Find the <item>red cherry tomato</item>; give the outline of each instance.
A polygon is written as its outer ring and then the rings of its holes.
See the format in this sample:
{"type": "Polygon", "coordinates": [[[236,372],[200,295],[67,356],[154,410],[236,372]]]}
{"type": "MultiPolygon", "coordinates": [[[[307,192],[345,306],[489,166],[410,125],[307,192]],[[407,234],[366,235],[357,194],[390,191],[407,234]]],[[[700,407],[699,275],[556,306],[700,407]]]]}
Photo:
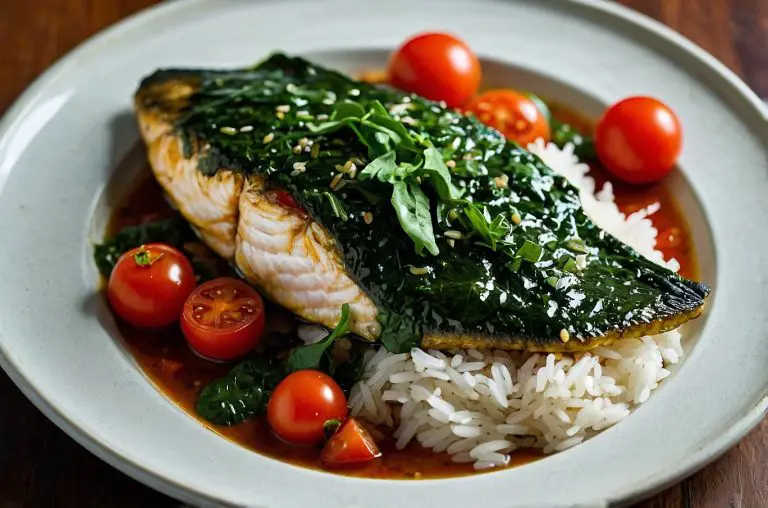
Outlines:
{"type": "Polygon", "coordinates": [[[479,120],[503,133],[507,138],[516,142],[524,147],[541,137],[546,143],[550,137],[549,122],[534,101],[516,91],[504,89],[486,91],[474,99],[464,108],[468,111],[472,111],[479,120]]]}
{"type": "Polygon", "coordinates": [[[127,252],[120,257],[111,274],[107,290],[107,297],[112,307],[120,317],[134,326],[151,328],[166,326],[178,321],[186,299],[195,287],[196,279],[190,262],[180,251],[166,244],[155,243],[141,246],[127,252]]]}
{"type": "Polygon", "coordinates": [[[606,111],[597,126],[595,136],[596,151],[601,162],[614,176],[629,183],[642,184],[659,180],[671,171],[679,156],[682,145],[682,135],[680,122],[674,112],[664,104],[657,100],[649,97],[630,97],[615,104],[606,111]]]}
{"type": "Polygon", "coordinates": [[[458,38],[442,33],[424,33],[410,39],[394,52],[389,61],[388,72],[390,82],[393,86],[422,96],[435,101],[445,101],[449,107],[460,107],[476,93],[481,80],[481,72],[479,60],[467,45],[458,38]]]}
{"type": "Polygon", "coordinates": [[[333,467],[358,464],[370,461],[381,456],[379,449],[369,432],[353,418],[349,418],[330,439],[323,448],[321,455],[321,462],[328,467],[333,467]]]}
{"type": "Polygon", "coordinates": [[[205,283],[196,288],[189,297],[184,305],[181,322],[181,329],[191,348],[200,355],[215,360],[229,360],[241,356],[253,349],[260,339],[265,325],[264,307],[262,299],[254,289],[242,281],[233,278],[223,277],[205,283]]]}
{"type": "Polygon", "coordinates": [[[282,190],[272,191],[275,200],[282,205],[288,208],[301,209],[295,199],[288,191],[282,190]]]}
{"type": "Polygon", "coordinates": [[[344,419],[347,415],[347,403],[343,391],[331,377],[319,371],[313,370],[301,370],[293,373],[280,382],[273,392],[267,407],[267,419],[274,432],[283,439],[291,443],[311,445],[320,442],[324,437],[324,425],[327,420],[344,419]]]}

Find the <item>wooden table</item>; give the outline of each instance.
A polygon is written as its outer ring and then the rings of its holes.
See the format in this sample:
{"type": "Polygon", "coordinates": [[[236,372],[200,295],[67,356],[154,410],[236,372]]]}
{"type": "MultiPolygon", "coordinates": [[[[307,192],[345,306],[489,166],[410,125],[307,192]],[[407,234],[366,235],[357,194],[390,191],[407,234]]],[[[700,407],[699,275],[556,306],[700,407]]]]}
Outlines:
{"type": "MultiPolygon", "coordinates": [[[[97,459],[58,429],[27,401],[7,377],[0,372],[0,508],[51,506],[69,507],[178,506],[177,502],[138,483],[97,459]]],[[[6,0],[0,7],[0,113],[4,112],[29,83],[54,61],[93,33],[150,4],[157,0],[28,0],[21,2],[6,0]]],[[[703,47],[744,78],[761,97],[768,100],[768,0],[624,0],[626,4],[665,23],[703,47]]],[[[638,506],[645,508],[681,508],[686,507],[737,508],[768,507],[768,423],[764,422],[737,446],[716,462],[693,476],[638,506]]]]}

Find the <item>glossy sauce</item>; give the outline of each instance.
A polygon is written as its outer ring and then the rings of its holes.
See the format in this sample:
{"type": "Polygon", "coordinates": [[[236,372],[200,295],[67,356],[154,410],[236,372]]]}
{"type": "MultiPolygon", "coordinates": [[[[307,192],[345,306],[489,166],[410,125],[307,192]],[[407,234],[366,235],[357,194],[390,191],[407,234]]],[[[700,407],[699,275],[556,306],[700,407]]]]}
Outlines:
{"type": "MultiPolygon", "coordinates": [[[[195,401],[200,390],[210,382],[226,374],[232,366],[203,360],[191,352],[177,327],[159,331],[139,330],[121,323],[121,331],[128,347],[139,365],[160,391],[211,430],[243,446],[259,453],[304,467],[323,469],[318,461],[319,449],[314,447],[302,447],[290,445],[276,438],[270,430],[264,418],[257,418],[233,427],[218,426],[202,421],[196,416],[195,401]]],[[[674,257],[680,262],[682,275],[695,279],[697,275],[695,255],[686,223],[669,190],[661,183],[646,187],[632,187],[614,183],[616,200],[623,213],[630,213],[653,203],[660,203],[661,209],[650,217],[659,232],[659,247],[667,258],[674,257]]],[[[470,464],[458,464],[451,462],[447,454],[435,454],[413,442],[403,451],[394,450],[393,440],[381,436],[377,439],[383,454],[381,458],[361,467],[334,471],[343,474],[370,478],[415,479],[459,476],[476,473],[470,464]]],[[[109,233],[115,233],[124,227],[172,215],[159,187],[148,171],[135,189],[126,196],[122,206],[116,209],[109,226],[109,233]]],[[[296,324],[285,310],[267,306],[267,334],[271,330],[290,331],[296,324]]],[[[586,133],[592,131],[589,122],[563,107],[553,106],[552,110],[558,119],[572,124],[576,129],[586,133]]],[[[519,450],[513,454],[510,466],[520,465],[541,458],[540,452],[533,450],[519,450]]],[[[594,166],[593,175],[598,181],[598,189],[607,176],[600,168],[594,166]]]]}

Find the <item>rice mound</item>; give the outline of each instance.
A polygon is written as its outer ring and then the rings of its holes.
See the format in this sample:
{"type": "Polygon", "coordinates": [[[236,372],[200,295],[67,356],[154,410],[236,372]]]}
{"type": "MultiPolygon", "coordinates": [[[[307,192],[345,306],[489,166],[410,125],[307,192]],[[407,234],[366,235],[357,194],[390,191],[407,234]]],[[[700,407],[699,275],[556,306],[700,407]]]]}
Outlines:
{"type": "MultiPolygon", "coordinates": [[[[392,354],[383,349],[367,352],[363,377],[352,389],[349,401],[351,414],[374,424],[394,428],[397,449],[403,449],[412,439],[435,452],[447,452],[455,463],[471,463],[478,470],[507,465],[513,450],[520,448],[539,448],[545,453],[561,451],[576,445],[624,419],[635,406],[646,401],[660,382],[670,374],[668,366],[679,362],[683,354],[680,332],[675,330],[656,336],[630,339],[583,354],[562,355],[470,349],[446,351],[412,349],[410,353],[392,354]]],[[[587,165],[579,162],[570,144],[562,149],[539,140],[527,148],[579,189],[583,208],[594,222],[653,261],[676,271],[680,267],[675,259],[666,260],[655,248],[657,231],[648,217],[659,208],[655,204],[625,217],[614,202],[613,192],[609,182],[597,193],[587,165]]]]}

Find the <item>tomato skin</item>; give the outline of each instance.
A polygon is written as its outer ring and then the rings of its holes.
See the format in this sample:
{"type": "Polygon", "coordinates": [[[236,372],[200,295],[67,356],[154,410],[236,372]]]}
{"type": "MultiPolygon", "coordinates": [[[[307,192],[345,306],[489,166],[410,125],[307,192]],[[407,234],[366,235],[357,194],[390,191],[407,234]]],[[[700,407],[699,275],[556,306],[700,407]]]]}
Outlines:
{"type": "Polygon", "coordinates": [[[136,327],[155,328],[166,326],[178,321],[186,299],[195,287],[196,280],[191,263],[180,251],[166,244],[154,243],[132,249],[121,256],[115,266],[108,282],[107,297],[111,306],[120,317],[136,327]]]}
{"type": "Polygon", "coordinates": [[[325,467],[335,467],[365,463],[381,456],[381,452],[368,431],[358,422],[353,418],[349,418],[329,440],[323,448],[320,459],[325,467]]]}
{"type": "Polygon", "coordinates": [[[301,210],[302,209],[298,204],[295,199],[288,191],[283,190],[279,190],[273,192],[274,197],[277,202],[286,207],[289,208],[301,210]]]}
{"type": "Polygon", "coordinates": [[[606,110],[596,127],[595,140],[597,154],[601,162],[611,174],[624,181],[636,184],[650,183],[661,179],[671,171],[677,160],[682,148],[682,130],[679,120],[673,111],[660,101],[649,97],[631,97],[618,102],[606,110]]]}
{"type": "Polygon", "coordinates": [[[327,374],[314,370],[300,370],[291,374],[281,381],[272,393],[267,409],[267,420],[277,436],[290,443],[308,445],[319,443],[324,437],[324,425],[327,420],[344,419],[348,412],[346,399],[339,385],[327,374]]]}
{"type": "Polygon", "coordinates": [[[453,36],[443,33],[422,33],[408,40],[392,54],[389,61],[388,72],[391,86],[417,94],[434,101],[445,101],[449,107],[460,107],[477,92],[481,79],[481,70],[478,58],[464,42],[453,36]]]}
{"type": "Polygon", "coordinates": [[[500,131],[509,139],[516,142],[524,147],[541,137],[547,143],[550,138],[550,131],[549,122],[541,108],[533,100],[518,92],[508,89],[498,89],[485,92],[473,99],[464,109],[473,113],[482,122],[500,131]]]}
{"type": "Polygon", "coordinates": [[[225,361],[234,359],[251,351],[261,339],[265,324],[264,304],[260,296],[252,287],[237,279],[226,277],[222,277],[205,283],[197,287],[185,302],[181,318],[181,329],[191,348],[200,355],[209,359],[225,361]]]}

